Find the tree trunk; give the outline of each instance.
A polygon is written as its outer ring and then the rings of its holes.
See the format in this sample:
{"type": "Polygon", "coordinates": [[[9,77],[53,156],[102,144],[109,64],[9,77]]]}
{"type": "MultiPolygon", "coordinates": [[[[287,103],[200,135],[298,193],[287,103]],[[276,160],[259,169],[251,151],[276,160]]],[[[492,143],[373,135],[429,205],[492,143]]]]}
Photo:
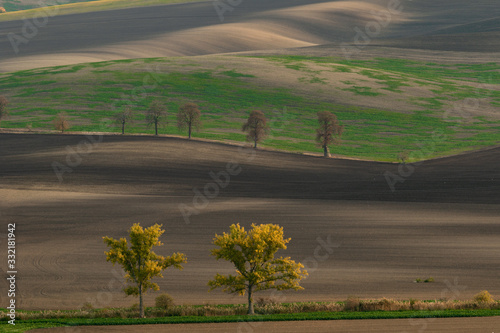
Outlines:
{"type": "Polygon", "coordinates": [[[145,318],[145,314],[143,305],[142,292],[142,285],[140,282],[139,287],[139,304],[140,314],[140,318],[145,318]]]}
{"type": "Polygon", "coordinates": [[[191,139],[191,130],[192,132],[191,124],[189,124],[188,127],[188,138],[191,139]]]}
{"type": "Polygon", "coordinates": [[[257,139],[255,139],[254,142],[254,148],[257,148],[257,139]]]}
{"type": "Polygon", "coordinates": [[[252,296],[252,292],[253,286],[249,286],[248,289],[248,315],[254,315],[254,309],[252,296]]]}
{"type": "Polygon", "coordinates": [[[330,157],[330,154],[329,149],[327,145],[325,145],[323,146],[324,152],[324,157],[330,157]]]}
{"type": "Polygon", "coordinates": [[[158,126],[158,121],[155,121],[155,134],[157,137],[158,133],[158,128],[157,130],[158,126]]]}
{"type": "Polygon", "coordinates": [[[122,122],[122,136],[124,134],[125,124],[125,122],[122,122]]]}

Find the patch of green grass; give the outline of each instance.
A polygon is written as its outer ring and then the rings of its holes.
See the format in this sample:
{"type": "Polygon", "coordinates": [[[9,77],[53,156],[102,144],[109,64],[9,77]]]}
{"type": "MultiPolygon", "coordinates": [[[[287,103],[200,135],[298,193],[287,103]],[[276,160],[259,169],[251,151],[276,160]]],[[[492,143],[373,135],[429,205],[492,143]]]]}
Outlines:
{"type": "Polygon", "coordinates": [[[248,77],[253,78],[256,76],[249,74],[247,74],[239,73],[234,70],[229,70],[231,71],[227,71],[221,72],[221,74],[226,75],[232,77],[238,78],[239,77],[248,77]]]}
{"type": "Polygon", "coordinates": [[[417,99],[414,103],[416,105],[424,107],[430,109],[440,110],[443,106],[445,104],[441,101],[442,99],[443,98],[436,97],[432,97],[430,98],[426,97],[422,97],[417,99]]]}
{"type": "MultiPolygon", "coordinates": [[[[353,69],[373,69],[400,74],[404,76],[411,76],[417,78],[441,82],[448,79],[454,79],[468,80],[483,83],[496,84],[500,84],[500,64],[497,63],[457,65],[449,65],[429,63],[425,63],[404,59],[382,58],[376,58],[372,60],[347,60],[343,58],[335,57],[319,57],[288,55],[281,56],[254,56],[264,58],[272,61],[284,63],[289,63],[309,61],[319,64],[338,65],[343,65],[353,69]]],[[[335,66],[336,69],[341,66],[335,66]]]]}
{"type": "Polygon", "coordinates": [[[373,78],[379,80],[378,83],[386,85],[387,87],[381,89],[385,89],[390,91],[397,92],[401,93],[402,91],[398,89],[399,87],[404,86],[410,86],[402,81],[406,80],[402,78],[397,79],[395,78],[391,75],[389,75],[368,70],[363,70],[359,73],[368,77],[373,78]]]}
{"type": "Polygon", "coordinates": [[[350,67],[346,66],[333,66],[333,68],[334,68],[336,72],[345,72],[349,73],[353,71],[352,70],[350,67]]]}
{"type": "Polygon", "coordinates": [[[313,76],[314,77],[301,77],[297,80],[302,83],[313,83],[311,84],[317,83],[322,84],[326,84],[328,83],[326,79],[313,76]]]}
{"type": "Polygon", "coordinates": [[[356,95],[371,96],[377,96],[381,95],[381,93],[373,91],[371,87],[354,86],[350,88],[345,88],[341,90],[348,91],[350,91],[356,94],[356,95]]]}
{"type": "Polygon", "coordinates": [[[288,64],[284,66],[287,68],[296,70],[301,71],[307,68],[306,67],[304,64],[297,63],[295,64],[288,64]]]}
{"type": "Polygon", "coordinates": [[[23,333],[31,330],[43,328],[49,328],[67,326],[61,323],[51,322],[38,321],[30,322],[18,322],[17,320],[15,325],[6,324],[4,323],[0,324],[6,327],[0,327],[0,332],[19,333],[23,333]]]}
{"type": "Polygon", "coordinates": [[[148,318],[122,318],[68,319],[44,319],[28,321],[21,321],[16,325],[23,325],[27,328],[41,327],[72,326],[135,325],[158,324],[205,323],[214,323],[280,321],[326,320],[392,319],[427,318],[481,317],[500,315],[500,310],[445,310],[443,311],[380,311],[358,312],[354,311],[340,312],[321,312],[278,314],[247,316],[190,316],[170,317],[148,318]]]}
{"type": "MultiPolygon", "coordinates": [[[[347,62],[342,59],[281,56],[268,57],[279,66],[301,64],[306,68],[308,60],[325,67],[325,71],[331,72],[333,66],[347,68],[357,73],[365,71],[365,75],[375,79],[394,90],[412,80],[428,83],[434,91],[435,97],[417,98],[412,102],[424,110],[402,113],[372,108],[332,103],[299,94],[285,85],[272,87],[259,86],[251,76],[239,70],[220,71],[216,69],[204,69],[174,70],[150,74],[150,64],[169,62],[175,68],[184,63],[183,58],[126,60],[47,68],[4,74],[0,74],[0,89],[9,92],[11,117],[2,119],[2,126],[9,128],[19,127],[24,128],[31,122],[34,130],[51,130],[51,119],[62,110],[69,114],[74,130],[97,131],[102,129],[101,120],[110,119],[123,107],[129,106],[135,114],[133,123],[127,125],[126,133],[153,133],[145,124],[145,112],[154,99],[160,99],[168,108],[168,125],[160,129],[161,134],[186,135],[176,129],[176,111],[185,102],[196,102],[202,111],[203,130],[194,137],[218,140],[245,141],[245,135],[241,130],[241,125],[252,109],[262,110],[269,119],[271,135],[261,146],[297,152],[304,151],[321,153],[321,148],[314,143],[317,112],[327,110],[333,111],[345,126],[342,145],[331,147],[334,154],[392,162],[402,148],[408,152],[421,150],[420,146],[428,141],[431,134],[438,131],[446,135],[446,140],[435,143],[425,157],[441,156],[454,152],[497,144],[500,140],[499,121],[476,117],[472,123],[462,123],[460,119],[442,119],[447,101],[455,101],[475,93],[476,89],[450,81],[444,73],[455,70],[456,66],[427,65],[422,63],[383,60],[347,62]],[[427,75],[412,76],[413,67],[427,67],[427,75]],[[83,75],[78,71],[88,67],[90,72],[83,75]],[[91,73],[105,67],[105,73],[91,73]],[[382,72],[399,68],[400,72],[382,72]],[[438,72],[431,75],[432,69],[438,72]]],[[[368,87],[358,86],[352,81],[342,81],[348,85],[355,85],[344,89],[357,95],[377,97],[383,94],[368,87]]],[[[500,93],[491,89],[481,88],[479,92],[493,99],[492,103],[500,103],[500,93]]],[[[303,78],[307,83],[325,83],[324,79],[315,75],[303,78]]],[[[465,70],[490,70],[494,65],[472,67],[465,70]]],[[[118,128],[109,127],[103,130],[118,132],[118,128]]]]}

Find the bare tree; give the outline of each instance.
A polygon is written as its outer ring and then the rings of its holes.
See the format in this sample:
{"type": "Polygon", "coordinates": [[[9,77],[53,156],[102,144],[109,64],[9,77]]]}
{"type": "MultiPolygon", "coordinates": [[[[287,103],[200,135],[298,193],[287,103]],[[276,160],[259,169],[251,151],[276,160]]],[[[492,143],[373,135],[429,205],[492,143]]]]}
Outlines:
{"type": "Polygon", "coordinates": [[[115,120],[116,124],[121,125],[122,135],[125,133],[125,127],[126,123],[128,123],[132,122],[133,116],[131,109],[127,107],[126,109],[119,112],[115,115],[115,120]]]}
{"type": "Polygon", "coordinates": [[[265,136],[267,129],[267,120],[265,116],[262,111],[257,110],[253,110],[250,114],[247,122],[242,125],[242,130],[247,132],[247,141],[254,141],[254,148],[256,148],[258,142],[262,141],[265,136]]]}
{"type": "Polygon", "coordinates": [[[157,100],[156,100],[151,103],[151,104],[146,114],[146,119],[148,127],[149,126],[154,125],[155,127],[155,135],[158,135],[158,127],[166,116],[166,107],[157,100]]]}
{"type": "Polygon", "coordinates": [[[60,112],[53,121],[54,126],[56,130],[60,130],[61,132],[62,133],[70,128],[70,124],[67,116],[64,112],[60,112]]]}
{"type": "Polygon", "coordinates": [[[333,113],[327,111],[323,111],[317,113],[319,126],[317,130],[316,140],[324,150],[324,157],[330,157],[329,147],[328,146],[332,144],[339,144],[341,136],[343,132],[343,125],[340,124],[337,118],[333,113]]]}
{"type": "Polygon", "coordinates": [[[406,164],[406,160],[407,161],[409,157],[409,153],[407,151],[403,151],[399,153],[398,153],[397,157],[401,164],[406,164]]]}
{"type": "Polygon", "coordinates": [[[198,130],[201,126],[201,113],[197,104],[193,103],[187,103],[180,108],[177,115],[177,127],[181,130],[188,128],[188,138],[191,139],[191,135],[193,128],[198,130]]]}
{"type": "Polygon", "coordinates": [[[8,99],[6,97],[2,96],[0,96],[0,120],[6,116],[7,115],[8,115],[7,107],[9,103],[8,99]]]}

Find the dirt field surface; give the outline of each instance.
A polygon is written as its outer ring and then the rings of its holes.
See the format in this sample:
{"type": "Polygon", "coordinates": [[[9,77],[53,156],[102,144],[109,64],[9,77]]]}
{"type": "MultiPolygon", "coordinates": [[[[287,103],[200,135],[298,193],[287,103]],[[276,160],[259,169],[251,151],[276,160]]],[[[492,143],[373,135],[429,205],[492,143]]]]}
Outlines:
{"type": "Polygon", "coordinates": [[[337,50],[345,43],[354,45],[362,50],[378,45],[391,46],[390,54],[398,54],[401,47],[405,53],[407,48],[446,51],[487,52],[499,52],[500,8],[495,0],[484,0],[473,2],[466,0],[456,0],[451,6],[448,0],[401,1],[398,6],[392,7],[389,0],[340,1],[310,0],[254,0],[242,2],[226,11],[217,12],[212,1],[58,16],[43,18],[28,18],[23,21],[0,22],[0,73],[40,67],[120,59],[174,56],[185,56],[261,50],[268,50],[325,45],[333,45],[333,50],[337,50]]]}
{"type": "MultiPolygon", "coordinates": [[[[398,166],[393,164],[331,159],[248,149],[227,145],[161,137],[0,134],[1,171],[0,206],[4,238],[8,223],[16,223],[19,306],[25,309],[79,308],[87,301],[99,306],[129,306],[137,300],[123,297],[120,269],[105,261],[102,236],[125,237],[130,226],[137,221],[146,226],[161,222],[166,230],[162,240],[166,245],[157,251],[164,255],[178,250],[188,256],[184,271],[166,270],[165,278],[158,281],[162,290],[171,294],[179,304],[240,303],[244,299],[217,291],[209,292],[206,283],[218,272],[233,271],[227,263],[215,261],[209,254],[214,235],[228,230],[229,224],[238,223],[248,228],[251,223],[279,223],[292,240],[286,254],[306,265],[311,275],[303,282],[305,290],[278,295],[282,301],[343,300],[350,295],[371,298],[468,299],[484,288],[500,298],[498,259],[500,248],[499,148],[425,162],[392,191],[383,176],[386,171],[398,173],[398,166]],[[434,277],[435,283],[414,283],[414,279],[434,277]],[[52,166],[64,171],[59,180],[52,166]]],[[[155,293],[146,296],[146,304],[153,305],[155,293]]],[[[0,255],[6,255],[6,247],[1,247],[0,255]]]]}
{"type": "MultiPolygon", "coordinates": [[[[438,333],[494,333],[500,330],[500,317],[490,317],[488,318],[456,318],[434,319],[407,319],[385,320],[350,320],[328,321],[286,322],[265,322],[243,323],[209,324],[156,325],[149,325],[106,327],[101,326],[87,327],[78,327],[79,332],[85,333],[90,332],[146,332],[154,333],[167,331],[177,333],[191,332],[195,333],[200,332],[235,333],[252,332],[256,333],[261,332],[285,333],[302,332],[329,333],[333,332],[340,333],[357,333],[361,332],[380,333],[411,333],[415,332],[438,333]]],[[[28,331],[34,333],[68,333],[67,328],[56,328],[52,329],[40,329],[28,331]]]]}

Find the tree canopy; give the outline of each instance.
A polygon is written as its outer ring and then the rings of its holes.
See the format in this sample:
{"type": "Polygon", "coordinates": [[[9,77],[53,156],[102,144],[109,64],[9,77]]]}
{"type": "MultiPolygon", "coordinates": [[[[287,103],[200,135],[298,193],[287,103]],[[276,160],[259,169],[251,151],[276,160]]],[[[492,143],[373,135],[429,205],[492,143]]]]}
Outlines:
{"type": "Polygon", "coordinates": [[[129,109],[128,107],[123,110],[115,114],[115,121],[117,125],[121,126],[122,136],[125,132],[125,126],[126,124],[131,122],[133,118],[133,114],[130,108],[129,109]]]}
{"type": "Polygon", "coordinates": [[[70,124],[67,116],[66,113],[62,112],[60,113],[59,113],[53,121],[54,127],[57,130],[61,131],[61,133],[63,133],[70,128],[70,124]]]}
{"type": "Polygon", "coordinates": [[[323,111],[317,113],[319,126],[316,132],[316,140],[323,149],[325,158],[330,156],[329,145],[334,144],[340,143],[340,139],[343,132],[343,126],[339,122],[336,116],[332,113],[328,111],[323,111]]]}
{"type": "Polygon", "coordinates": [[[103,240],[110,248],[109,252],[105,252],[107,261],[120,264],[126,273],[125,278],[134,285],[124,288],[125,295],[132,295],[139,296],[140,302],[140,316],[144,318],[144,311],[142,295],[150,289],[155,290],[159,290],[159,286],[150,280],[155,277],[163,278],[162,271],[171,266],[178,269],[182,269],[182,263],[186,263],[187,259],[185,255],[181,253],[175,253],[170,256],[166,257],[159,255],[152,251],[153,246],[160,246],[164,244],[158,240],[165,231],[161,229],[162,225],[156,224],[148,228],[142,228],[139,223],[135,223],[129,230],[130,248],[125,238],[121,238],[117,240],[110,237],[103,237],[103,240]]]}
{"type": "Polygon", "coordinates": [[[263,112],[258,110],[255,110],[250,113],[249,117],[242,127],[243,131],[247,132],[247,141],[254,141],[254,148],[256,148],[258,142],[262,141],[266,134],[267,128],[267,120],[263,112]]]}
{"type": "Polygon", "coordinates": [[[285,250],[290,239],[284,239],[283,228],[273,224],[252,225],[252,230],[247,231],[238,224],[232,224],[229,232],[222,235],[215,235],[213,242],[218,248],[211,250],[212,255],[218,260],[223,259],[233,263],[236,269],[236,274],[223,275],[218,274],[208,284],[211,290],[220,287],[226,292],[242,295],[248,293],[248,314],[254,313],[252,296],[254,292],[269,289],[285,290],[290,289],[298,290],[303,289],[299,284],[300,280],[308,275],[301,263],[297,263],[288,257],[275,258],[276,252],[281,249],[285,250]]]}
{"type": "Polygon", "coordinates": [[[155,135],[158,135],[158,127],[164,119],[166,116],[166,108],[162,103],[157,100],[156,100],[151,103],[149,108],[146,113],[146,122],[148,126],[154,125],[155,129],[155,135]]]}
{"type": "Polygon", "coordinates": [[[201,125],[201,112],[198,105],[194,103],[187,103],[179,108],[177,116],[177,124],[179,129],[182,130],[188,128],[188,137],[190,140],[193,129],[199,129],[201,125]]]}

